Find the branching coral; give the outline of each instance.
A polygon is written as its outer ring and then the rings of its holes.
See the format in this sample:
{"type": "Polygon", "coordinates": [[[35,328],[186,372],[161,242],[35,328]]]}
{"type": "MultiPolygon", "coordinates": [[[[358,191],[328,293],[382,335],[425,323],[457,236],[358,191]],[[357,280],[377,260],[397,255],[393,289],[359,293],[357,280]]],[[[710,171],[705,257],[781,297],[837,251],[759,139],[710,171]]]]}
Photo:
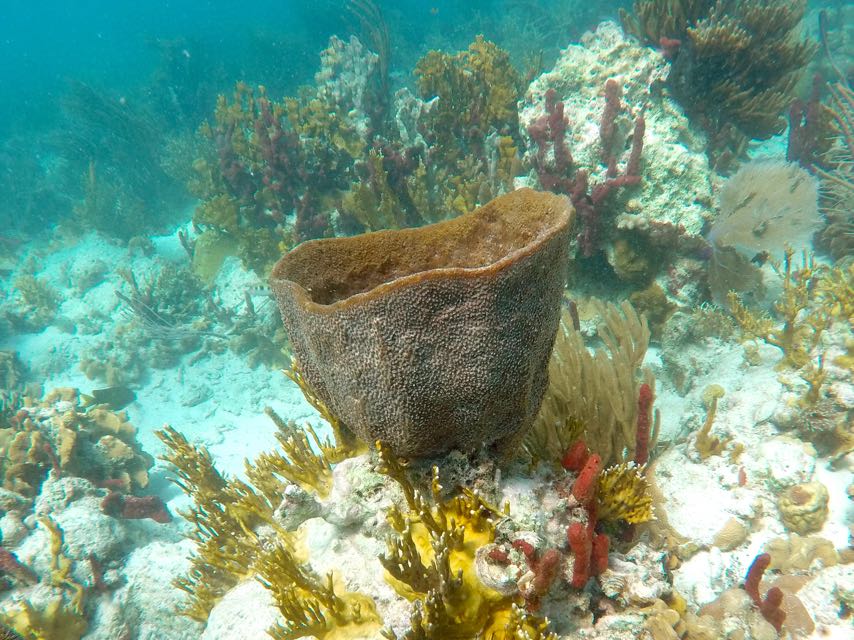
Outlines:
{"type": "MultiPolygon", "coordinates": [[[[177,431],[168,427],[156,433],[170,450],[163,458],[176,467],[178,478],[174,481],[184,492],[193,497],[196,506],[181,515],[195,525],[198,545],[196,554],[192,559],[192,570],[187,576],[177,579],[174,585],[189,595],[189,601],[180,606],[182,613],[194,619],[204,622],[215,603],[225,592],[241,580],[252,575],[251,566],[258,547],[258,538],[253,530],[261,521],[279,528],[272,516],[274,507],[244,483],[237,480],[224,478],[216,469],[206,448],[193,446],[177,431]]],[[[285,540],[291,539],[282,531],[285,540]]]]}
{"type": "Polygon", "coordinates": [[[688,112],[702,124],[711,137],[709,153],[718,158],[726,148],[738,149],[744,138],[767,138],[784,129],[782,115],[793,99],[793,90],[801,72],[816,50],[814,44],[799,37],[798,29],[806,8],[806,0],[780,4],[767,0],[644,0],[635,2],[635,16],[623,15],[625,27],[648,42],[661,47],[673,62],[668,82],[677,98],[688,112]]]}
{"type": "MultiPolygon", "coordinates": [[[[557,461],[577,438],[581,427],[584,441],[608,465],[633,459],[637,445],[638,401],[641,385],[647,383],[654,394],[654,382],[650,370],[641,368],[650,335],[645,318],[639,316],[628,301],[619,305],[597,305],[602,320],[598,330],[605,347],[591,354],[566,311],[563,316],[549,367],[550,383],[539,414],[525,441],[526,451],[536,459],[557,461]]],[[[655,445],[657,426],[652,424],[648,447],[655,445]]]]}
{"type": "Polygon", "coordinates": [[[327,440],[321,440],[312,426],[308,424],[302,430],[292,422],[286,422],[269,407],[264,410],[274,422],[278,430],[276,437],[283,452],[262,453],[250,467],[251,471],[250,478],[255,486],[259,488],[269,500],[274,500],[276,493],[281,491],[280,483],[270,484],[270,480],[276,476],[280,476],[293,483],[313,491],[321,497],[325,497],[331,488],[332,482],[332,471],[331,460],[334,459],[335,447],[327,440]],[[319,455],[314,452],[312,445],[321,451],[319,455]]]}
{"type": "Polygon", "coordinates": [[[794,251],[787,247],[782,263],[775,263],[774,266],[782,281],[782,293],[773,306],[779,320],[766,316],[759,316],[748,309],[734,292],[730,292],[728,299],[732,313],[746,335],[780,348],[783,353],[782,366],[799,368],[810,361],[811,353],[819,343],[822,334],[831,322],[830,313],[824,305],[816,304],[816,290],[822,268],[816,264],[812,255],[804,255],[799,269],[793,262],[794,251]]]}
{"type": "Polygon", "coordinates": [[[50,541],[50,567],[49,584],[57,590],[57,595],[49,600],[46,605],[36,607],[27,599],[20,600],[12,607],[0,612],[0,623],[7,626],[27,640],[79,640],[86,632],[88,625],[83,609],[83,602],[85,594],[84,586],[76,581],[72,576],[72,561],[63,554],[64,535],[58,525],[48,516],[39,518],[39,523],[46,531],[50,541]],[[68,592],[68,598],[64,596],[63,592],[68,592]]]}
{"type": "MultiPolygon", "coordinates": [[[[247,475],[254,486],[238,480],[223,477],[215,467],[207,449],[191,445],[183,435],[168,427],[156,433],[170,451],[163,458],[177,468],[176,484],[194,500],[194,507],[181,514],[194,525],[197,550],[189,573],[175,581],[175,585],[190,596],[180,610],[191,618],[204,622],[217,601],[238,582],[256,576],[270,590],[287,622],[270,629],[270,635],[278,640],[288,640],[312,634],[323,640],[332,629],[340,631],[351,626],[364,630],[378,627],[378,619],[369,598],[350,593],[335,585],[331,575],[324,581],[314,575],[297,551],[297,535],[287,531],[275,516],[275,510],[281,502],[287,482],[296,483],[318,495],[327,493],[331,485],[330,464],[353,454],[345,439],[332,443],[320,439],[310,426],[307,435],[268,410],[279,430],[278,438],[285,453],[264,453],[252,464],[247,462],[247,475]],[[320,452],[313,452],[308,436],[312,437],[320,452]]],[[[291,375],[301,381],[297,369],[291,375]]]]}
{"type": "Polygon", "coordinates": [[[380,622],[371,598],[362,594],[345,592],[335,585],[333,574],[329,573],[324,581],[306,569],[285,545],[277,545],[271,550],[262,551],[256,565],[260,582],[272,593],[274,601],[285,619],[285,624],[277,624],[267,632],[275,640],[294,640],[298,638],[311,637],[321,640],[354,637],[368,637],[379,630],[380,622]]]}

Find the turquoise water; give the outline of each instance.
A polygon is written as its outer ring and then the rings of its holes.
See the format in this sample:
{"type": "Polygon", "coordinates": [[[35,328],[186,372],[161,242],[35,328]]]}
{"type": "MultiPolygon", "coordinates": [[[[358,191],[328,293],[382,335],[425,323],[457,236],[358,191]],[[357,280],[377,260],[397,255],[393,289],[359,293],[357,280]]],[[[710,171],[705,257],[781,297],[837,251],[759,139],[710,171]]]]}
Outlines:
{"type": "Polygon", "coordinates": [[[852,632],[852,511],[854,107],[852,3],[721,0],[396,2],[316,2],[4,3],[0,22],[0,637],[52,640],[271,638],[845,638],[852,632]]]}

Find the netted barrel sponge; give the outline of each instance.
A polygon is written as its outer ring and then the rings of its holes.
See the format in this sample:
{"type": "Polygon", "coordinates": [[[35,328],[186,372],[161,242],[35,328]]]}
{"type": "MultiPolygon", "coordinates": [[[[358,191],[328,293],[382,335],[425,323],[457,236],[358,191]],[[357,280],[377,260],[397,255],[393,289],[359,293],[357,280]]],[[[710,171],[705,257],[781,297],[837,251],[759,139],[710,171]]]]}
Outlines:
{"type": "Polygon", "coordinates": [[[287,254],[274,266],[270,283],[305,381],[345,427],[367,442],[383,440],[400,456],[429,456],[456,448],[471,451],[483,445],[507,443],[530,426],[538,411],[548,382],[547,366],[559,320],[574,210],[566,197],[523,189],[502,196],[464,216],[419,228],[383,231],[352,237],[306,241],[287,254]]]}

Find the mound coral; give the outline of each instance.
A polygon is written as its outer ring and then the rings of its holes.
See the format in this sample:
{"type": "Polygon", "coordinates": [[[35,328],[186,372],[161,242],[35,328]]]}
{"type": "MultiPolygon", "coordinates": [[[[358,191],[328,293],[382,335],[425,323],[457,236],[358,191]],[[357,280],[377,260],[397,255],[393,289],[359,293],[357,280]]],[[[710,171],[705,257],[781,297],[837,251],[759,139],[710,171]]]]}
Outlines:
{"type": "Polygon", "coordinates": [[[510,439],[525,431],[534,419],[547,384],[546,368],[559,318],[560,296],[563,289],[573,211],[566,198],[524,189],[507,194],[465,216],[421,228],[307,242],[283,257],[274,269],[270,281],[304,379],[341,423],[365,442],[384,440],[398,455],[423,456],[459,448],[468,450],[510,439]]]}

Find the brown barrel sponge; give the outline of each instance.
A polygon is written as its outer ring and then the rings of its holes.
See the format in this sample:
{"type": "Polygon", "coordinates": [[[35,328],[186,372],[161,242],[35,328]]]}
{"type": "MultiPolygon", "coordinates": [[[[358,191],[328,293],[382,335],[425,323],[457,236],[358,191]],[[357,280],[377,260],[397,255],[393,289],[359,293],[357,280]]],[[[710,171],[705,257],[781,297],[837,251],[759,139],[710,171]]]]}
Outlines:
{"type": "Polygon", "coordinates": [[[383,231],[344,238],[310,240],[293,249],[276,263],[269,280],[304,379],[344,426],[368,443],[381,439],[402,456],[430,456],[457,448],[468,452],[484,445],[507,442],[530,426],[538,411],[548,382],[547,366],[559,321],[574,210],[566,197],[521,189],[498,198],[467,215],[419,228],[383,231]]]}

